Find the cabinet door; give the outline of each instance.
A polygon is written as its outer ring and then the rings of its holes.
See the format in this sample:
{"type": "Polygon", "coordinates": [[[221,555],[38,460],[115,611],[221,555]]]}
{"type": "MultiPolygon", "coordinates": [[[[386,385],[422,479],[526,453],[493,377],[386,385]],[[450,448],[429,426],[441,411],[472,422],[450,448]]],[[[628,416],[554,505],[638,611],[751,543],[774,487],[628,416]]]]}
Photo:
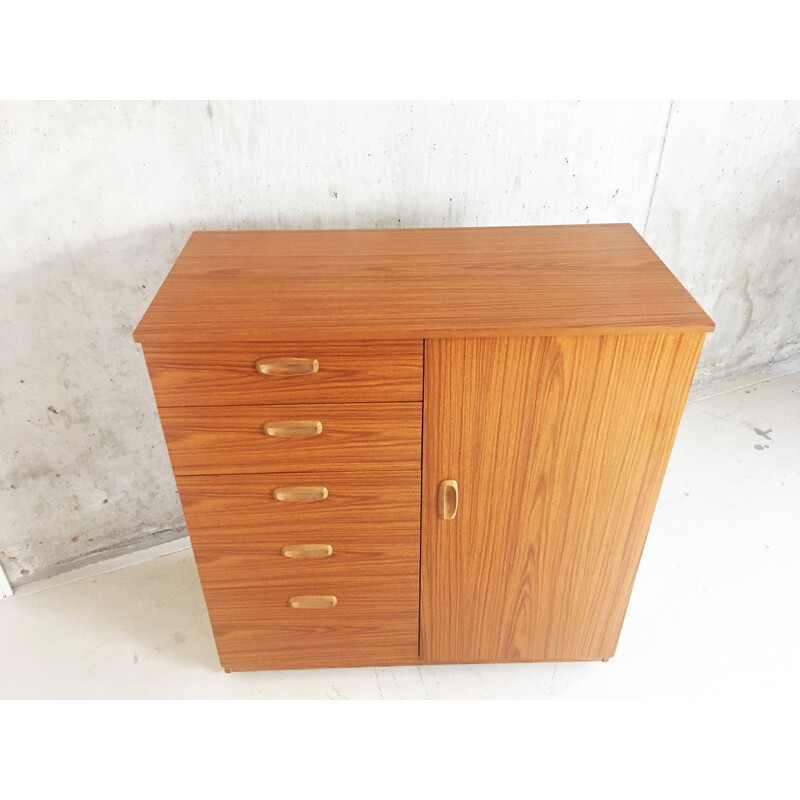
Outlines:
{"type": "Polygon", "coordinates": [[[428,340],[425,346],[425,390],[422,517],[421,660],[429,662],[463,662],[608,659],[614,653],[642,549],[704,337],[703,333],[576,336],[513,339],[428,340]],[[448,478],[458,483],[458,507],[454,519],[441,519],[437,510],[437,486],[448,478]]]}

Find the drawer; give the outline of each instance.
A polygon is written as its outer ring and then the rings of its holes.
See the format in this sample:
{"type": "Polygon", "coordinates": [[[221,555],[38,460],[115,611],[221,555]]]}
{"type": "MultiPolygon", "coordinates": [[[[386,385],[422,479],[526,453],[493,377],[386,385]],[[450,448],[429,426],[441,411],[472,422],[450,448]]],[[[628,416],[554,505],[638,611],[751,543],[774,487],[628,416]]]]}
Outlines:
{"type": "Polygon", "coordinates": [[[299,579],[264,588],[203,588],[221,663],[228,670],[242,670],[360,666],[417,663],[419,630],[418,575],[410,572],[402,579],[387,580],[381,576],[368,577],[299,579]],[[336,606],[327,608],[292,608],[289,603],[290,597],[319,596],[336,596],[336,606]]]}
{"type": "Polygon", "coordinates": [[[423,341],[365,341],[361,342],[323,342],[239,343],[164,345],[146,345],[144,354],[159,407],[184,406],[313,403],[422,401],[423,341]]]}
{"type": "Polygon", "coordinates": [[[162,408],[160,417],[175,475],[298,472],[312,472],[421,469],[421,403],[370,404],[222,406],[175,408],[162,408]]]}
{"type": "Polygon", "coordinates": [[[349,578],[380,577],[390,583],[408,580],[419,573],[420,525],[420,472],[375,472],[371,473],[295,474],[216,476],[180,476],[176,478],[202,584],[210,588],[282,586],[291,593],[292,583],[339,580],[346,584],[349,578]],[[308,549],[308,545],[319,545],[325,549],[308,549]]]}

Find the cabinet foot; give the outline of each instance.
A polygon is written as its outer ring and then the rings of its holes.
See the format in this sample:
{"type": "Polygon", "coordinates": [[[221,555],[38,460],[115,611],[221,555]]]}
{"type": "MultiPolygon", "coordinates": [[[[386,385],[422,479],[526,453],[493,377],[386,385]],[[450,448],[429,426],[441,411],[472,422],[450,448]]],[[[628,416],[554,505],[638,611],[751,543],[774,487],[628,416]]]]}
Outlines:
{"type": "Polygon", "coordinates": [[[607,658],[603,658],[602,661],[604,663],[609,661],[609,657],[605,657],[607,658]]]}

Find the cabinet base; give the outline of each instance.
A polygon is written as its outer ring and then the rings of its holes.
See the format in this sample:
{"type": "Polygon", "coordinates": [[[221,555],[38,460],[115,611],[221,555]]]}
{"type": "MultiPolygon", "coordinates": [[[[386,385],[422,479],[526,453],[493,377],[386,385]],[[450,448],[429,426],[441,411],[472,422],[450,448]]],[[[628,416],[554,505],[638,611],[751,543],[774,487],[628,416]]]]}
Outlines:
{"type": "Polygon", "coordinates": [[[587,663],[596,662],[607,663],[612,656],[602,657],[598,656],[591,658],[539,659],[531,660],[497,660],[452,662],[440,661],[405,661],[399,660],[383,662],[357,663],[346,664],[321,662],[312,666],[305,664],[297,666],[278,665],[280,666],[262,665],[249,667],[241,666],[227,667],[223,665],[225,673],[267,671],[328,669],[392,667],[428,666],[495,664],[544,663],[587,663]]]}

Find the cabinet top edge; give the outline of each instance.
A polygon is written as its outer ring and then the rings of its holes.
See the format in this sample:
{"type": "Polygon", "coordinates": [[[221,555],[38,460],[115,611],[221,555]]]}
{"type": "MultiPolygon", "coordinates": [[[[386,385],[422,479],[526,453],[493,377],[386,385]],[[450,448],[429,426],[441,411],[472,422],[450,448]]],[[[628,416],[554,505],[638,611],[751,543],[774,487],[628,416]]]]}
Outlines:
{"type": "Polygon", "coordinates": [[[199,231],[192,234],[133,334],[140,343],[338,339],[405,339],[539,335],[577,333],[713,331],[712,320],[629,223],[588,225],[285,231],[199,231]]]}

